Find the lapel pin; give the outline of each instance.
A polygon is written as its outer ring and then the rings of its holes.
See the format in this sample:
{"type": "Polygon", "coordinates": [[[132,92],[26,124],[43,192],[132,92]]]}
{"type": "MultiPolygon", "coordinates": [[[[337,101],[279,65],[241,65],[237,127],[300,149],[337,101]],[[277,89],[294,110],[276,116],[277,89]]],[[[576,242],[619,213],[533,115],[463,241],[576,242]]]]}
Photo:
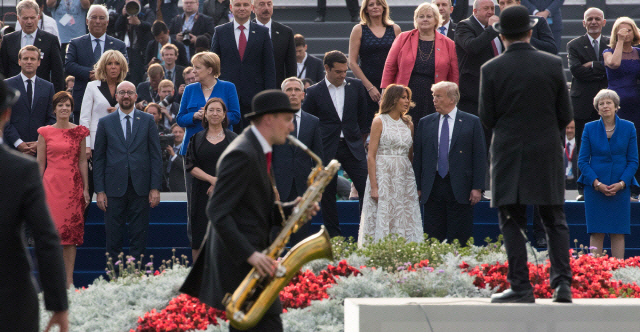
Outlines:
{"type": "Polygon", "coordinates": [[[459,119],[459,122],[462,122],[462,119],[459,119]]]}
{"type": "Polygon", "coordinates": [[[253,30],[250,32],[255,34],[255,30],[253,30]]]}
{"type": "Polygon", "coordinates": [[[136,119],[140,120],[140,117],[136,117],[136,119]]]}
{"type": "Polygon", "coordinates": [[[435,49],[438,51],[440,51],[440,48],[435,49]]]}
{"type": "Polygon", "coordinates": [[[279,31],[276,31],[276,34],[279,34],[279,31]]]}
{"type": "Polygon", "coordinates": [[[38,38],[38,41],[41,41],[41,38],[38,38]]]}
{"type": "Polygon", "coordinates": [[[588,48],[588,46],[584,46],[584,48],[588,48]]]}
{"type": "Polygon", "coordinates": [[[110,42],[110,44],[113,44],[113,42],[110,42]]]}

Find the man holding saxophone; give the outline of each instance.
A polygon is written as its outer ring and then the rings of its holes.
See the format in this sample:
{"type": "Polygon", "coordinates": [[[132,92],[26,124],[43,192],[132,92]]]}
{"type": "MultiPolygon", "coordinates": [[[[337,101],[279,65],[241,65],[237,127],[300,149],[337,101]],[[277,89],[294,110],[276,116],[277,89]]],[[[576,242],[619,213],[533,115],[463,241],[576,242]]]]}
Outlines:
{"type": "MultiPolygon", "coordinates": [[[[217,166],[218,181],[206,209],[210,224],[201,252],[183,286],[180,291],[199,298],[203,302],[213,307],[224,310],[223,300],[227,293],[233,293],[253,267],[261,277],[274,276],[277,264],[271,257],[264,254],[263,250],[268,249],[271,227],[282,224],[284,215],[276,203],[277,199],[272,178],[271,157],[272,145],[284,144],[288,135],[293,129],[293,114],[298,110],[292,109],[287,95],[278,90],[268,90],[255,95],[252,104],[252,112],[244,116],[250,120],[252,125],[236,138],[222,154],[217,166]]],[[[257,325],[248,331],[271,331],[275,332],[283,330],[280,316],[282,309],[279,299],[274,302],[257,325]]],[[[308,210],[308,217],[315,215],[320,208],[315,202],[308,210]]],[[[231,325],[229,331],[237,331],[231,325]]],[[[294,203],[300,201],[299,197],[294,203]]]]}

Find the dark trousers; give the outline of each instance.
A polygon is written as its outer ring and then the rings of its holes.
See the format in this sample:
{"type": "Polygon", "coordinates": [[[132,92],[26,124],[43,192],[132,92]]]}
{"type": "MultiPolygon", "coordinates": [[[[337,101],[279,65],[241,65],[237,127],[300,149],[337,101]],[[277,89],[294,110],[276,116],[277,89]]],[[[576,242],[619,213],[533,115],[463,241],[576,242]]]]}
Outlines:
{"type": "Polygon", "coordinates": [[[248,113],[252,112],[252,108],[250,104],[246,104],[240,103],[240,108],[241,116],[240,120],[238,124],[233,125],[233,131],[238,134],[241,134],[244,129],[249,126],[250,126],[250,120],[246,119],[245,119],[244,115],[248,113]]]}
{"type": "Polygon", "coordinates": [[[443,241],[446,239],[448,243],[452,243],[454,239],[458,239],[460,243],[464,245],[473,234],[473,207],[469,204],[461,204],[456,200],[452,189],[449,174],[443,178],[436,174],[431,192],[427,201],[424,205],[423,226],[425,232],[431,237],[443,241]]]}
{"type": "MultiPolygon", "coordinates": [[[[265,314],[259,323],[254,327],[250,329],[242,331],[254,332],[282,332],[283,330],[282,321],[280,316],[282,313],[282,305],[278,297],[275,301],[265,314]]],[[[241,331],[236,329],[229,325],[229,331],[232,332],[241,331]]]]}
{"type": "MultiPolygon", "coordinates": [[[[345,0],[346,4],[351,16],[358,16],[359,14],[359,5],[358,0],[345,0]]],[[[317,11],[318,15],[325,15],[326,13],[326,0],[318,0],[317,3],[317,11]]]]}
{"type": "MultiPolygon", "coordinates": [[[[311,220],[309,219],[295,233],[291,234],[287,247],[292,247],[306,238],[310,236],[311,220]]],[[[292,182],[292,187],[287,198],[281,197],[281,202],[285,203],[293,201],[299,196],[303,196],[304,192],[300,193],[297,192],[295,178],[294,178],[292,182]]],[[[271,241],[272,243],[283,228],[280,226],[273,226],[271,233],[271,241]]]]}
{"type": "Polygon", "coordinates": [[[191,215],[192,195],[192,191],[193,177],[190,173],[186,171],[186,163],[185,158],[182,158],[183,167],[184,173],[185,185],[187,196],[187,236],[190,243],[192,243],[192,234],[191,215]]]}
{"type": "Polygon", "coordinates": [[[2,331],[9,331],[34,332],[40,331],[39,326],[39,306],[38,297],[34,285],[33,276],[20,273],[16,274],[12,272],[12,277],[19,281],[22,285],[18,284],[13,284],[15,289],[0,289],[0,296],[2,299],[0,306],[0,322],[2,322],[2,331]]]}
{"type": "MultiPolygon", "coordinates": [[[[499,222],[508,258],[509,267],[507,276],[513,290],[520,291],[532,289],[529,279],[529,270],[527,265],[526,236],[523,232],[526,228],[526,205],[506,205],[499,207],[499,222]]],[[[550,280],[550,288],[555,288],[562,282],[571,282],[572,274],[569,262],[569,232],[562,205],[540,205],[539,209],[547,238],[549,257],[551,265],[550,280]]]]}
{"type": "MultiPolygon", "coordinates": [[[[336,154],[333,159],[337,159],[348,174],[358,192],[360,211],[362,210],[363,199],[368,171],[366,159],[361,160],[357,160],[352,153],[344,140],[340,138],[336,154]]],[[[338,219],[336,203],[337,181],[336,175],[327,186],[322,196],[321,203],[323,222],[328,232],[331,237],[341,236],[341,232],[338,219]]]]}
{"type": "Polygon", "coordinates": [[[140,259],[140,255],[145,253],[147,242],[150,209],[148,196],[140,196],[136,193],[132,183],[131,178],[129,178],[127,190],[125,194],[121,197],[108,197],[107,202],[107,208],[105,214],[106,246],[107,252],[115,259],[122,251],[123,240],[126,234],[126,224],[129,223],[129,254],[137,260],[140,259]]]}
{"type": "MultiPolygon", "coordinates": [[[[92,200],[95,192],[94,184],[93,171],[93,162],[92,158],[88,160],[88,185],[90,200],[92,200]]],[[[90,203],[85,209],[83,219],[84,217],[85,224],[88,219],[89,209],[91,205],[90,203]]],[[[93,149],[92,152],[93,154],[93,149]]]]}

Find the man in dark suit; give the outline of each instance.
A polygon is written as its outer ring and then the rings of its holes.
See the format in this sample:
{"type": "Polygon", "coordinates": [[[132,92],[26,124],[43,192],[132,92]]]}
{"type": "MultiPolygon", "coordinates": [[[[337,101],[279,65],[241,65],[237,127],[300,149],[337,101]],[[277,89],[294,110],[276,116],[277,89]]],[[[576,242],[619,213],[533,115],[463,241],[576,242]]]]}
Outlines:
{"type": "Polygon", "coordinates": [[[166,179],[168,191],[173,192],[185,192],[186,190],[185,186],[184,171],[183,157],[177,153],[182,147],[185,131],[186,130],[175,123],[171,127],[171,132],[174,136],[174,145],[168,145],[166,150],[169,156],[166,168],[166,179]]]}
{"type": "Polygon", "coordinates": [[[441,26],[437,28],[439,32],[454,41],[455,36],[455,32],[457,24],[452,20],[450,16],[454,9],[451,0],[432,0],[432,4],[434,4],[437,6],[442,19],[441,26]]]}
{"type": "Polygon", "coordinates": [[[610,42],[610,38],[602,35],[602,30],[606,23],[602,10],[595,8],[589,8],[584,14],[583,24],[587,31],[585,35],[575,38],[568,43],[567,47],[569,66],[572,76],[572,82],[570,92],[575,121],[575,134],[578,145],[581,139],[585,124],[592,121],[598,120],[600,117],[597,111],[593,106],[593,100],[596,94],[602,89],[607,88],[608,84],[605,67],[602,58],[602,53],[608,46],[610,42]],[[597,49],[593,48],[597,45],[597,49]]]}
{"type": "Polygon", "coordinates": [[[565,183],[565,188],[568,190],[577,190],[577,180],[579,176],[579,169],[577,165],[577,159],[579,151],[579,146],[576,137],[575,122],[571,121],[566,127],[563,137],[564,143],[564,161],[565,183]]]}
{"type": "MultiPolygon", "coordinates": [[[[269,29],[249,21],[253,7],[250,0],[233,0],[231,10],[234,16],[234,21],[215,27],[215,33],[212,40],[211,51],[215,53],[220,57],[221,69],[220,79],[234,83],[238,92],[241,113],[243,116],[251,111],[251,101],[256,94],[264,90],[276,88],[276,79],[273,47],[269,35],[269,29]]],[[[239,133],[244,128],[248,126],[248,120],[243,118],[240,123],[234,126],[234,131],[239,133]]]]}
{"type": "Polygon", "coordinates": [[[169,79],[165,79],[159,82],[158,89],[158,98],[162,116],[163,120],[163,124],[166,128],[170,128],[176,121],[176,117],[179,111],[180,105],[175,99],[175,89],[173,84],[169,79]],[[164,103],[165,98],[168,103],[164,103]]]}
{"type": "MultiPolygon", "coordinates": [[[[358,0],[345,0],[348,9],[351,17],[351,22],[360,22],[359,11],[359,7],[358,0]]],[[[314,21],[315,22],[324,22],[325,20],[327,4],[326,6],[326,0],[317,0],[317,13],[318,15],[314,21]]]]}
{"type": "Polygon", "coordinates": [[[119,51],[128,59],[126,45],[121,41],[106,34],[109,16],[105,7],[100,5],[92,5],[88,10],[86,22],[89,30],[89,34],[72,39],[69,43],[67,50],[65,64],[65,69],[68,74],[75,77],[75,82],[73,90],[74,105],[74,123],[78,124],[82,102],[87,83],[95,79],[95,72],[93,68],[94,64],[99,60],[104,51],[113,49],[119,51]]]}
{"type": "Polygon", "coordinates": [[[458,22],[462,20],[467,17],[468,14],[469,0],[451,0],[453,9],[451,13],[451,18],[454,22],[458,22]]]}
{"type": "MultiPolygon", "coordinates": [[[[115,23],[116,37],[124,42],[127,47],[127,51],[129,56],[129,76],[128,80],[137,85],[139,83],[143,81],[146,63],[144,62],[145,48],[153,38],[151,31],[151,23],[144,19],[149,16],[156,15],[149,12],[150,8],[144,8],[137,16],[119,15],[115,23]]],[[[126,2],[136,2],[140,4],[140,0],[129,0],[126,2]]]]}
{"type": "MultiPolygon", "coordinates": [[[[530,42],[531,45],[540,50],[545,51],[552,54],[558,54],[558,49],[553,34],[546,20],[542,19],[539,19],[537,24],[533,27],[532,32],[532,36],[530,42]]],[[[502,11],[506,8],[516,5],[520,5],[520,0],[498,0],[498,4],[500,8],[500,11],[502,11]]],[[[537,16],[533,16],[533,18],[537,18],[537,16]]]]}
{"type": "MultiPolygon", "coordinates": [[[[307,188],[307,179],[310,171],[316,164],[307,153],[292,145],[273,146],[273,158],[275,182],[282,201],[293,201],[297,197],[303,195],[307,188]]],[[[284,80],[282,84],[282,91],[288,96],[292,109],[299,109],[294,115],[294,130],[290,133],[303,143],[313,152],[322,159],[323,155],[323,148],[319,122],[318,118],[302,110],[301,106],[305,96],[304,85],[300,79],[295,77],[291,77],[284,80]]],[[[291,237],[289,246],[293,246],[310,235],[310,222],[307,222],[295,233],[291,237]]]]}
{"type": "Polygon", "coordinates": [[[275,67],[276,77],[276,85],[280,86],[285,78],[296,76],[296,49],[294,41],[294,35],[291,28],[278,22],[272,20],[273,10],[273,0],[254,0],[254,12],[257,18],[253,22],[268,28],[273,47],[275,67]]]}
{"type": "Polygon", "coordinates": [[[324,79],[325,75],[324,67],[321,59],[319,59],[307,53],[307,45],[304,36],[300,34],[296,34],[294,37],[294,41],[296,52],[297,77],[301,79],[307,78],[312,80],[314,84],[324,79]]]}
{"type": "Polygon", "coordinates": [[[546,20],[552,31],[556,45],[556,49],[560,50],[562,45],[561,41],[563,25],[562,19],[561,8],[564,4],[564,0],[522,0],[522,4],[528,9],[530,14],[534,15],[546,20]]]}
{"type": "MultiPolygon", "coordinates": [[[[367,119],[367,96],[364,86],[360,80],[346,77],[348,68],[346,55],[339,51],[330,51],[325,54],[324,63],[326,74],[325,79],[308,88],[302,108],[307,112],[319,118],[323,144],[323,160],[325,164],[334,159],[338,160],[353,182],[358,192],[361,210],[368,171],[364,145],[370,129],[367,119]]],[[[325,189],[321,203],[324,211],[323,216],[324,224],[332,238],[341,235],[335,199],[336,193],[337,180],[335,177],[325,189]]]]}
{"type": "Polygon", "coordinates": [[[499,221],[504,240],[509,266],[508,279],[512,287],[503,293],[494,295],[491,300],[498,303],[513,302],[535,303],[527,265],[526,240],[526,205],[538,205],[547,236],[551,270],[551,288],[555,289],[554,302],[571,302],[571,268],[569,264],[569,233],[563,209],[565,188],[565,175],[563,171],[562,143],[560,133],[572,119],[573,114],[566,85],[562,61],[559,57],[534,49],[529,42],[536,19],[530,18],[525,6],[512,6],[504,10],[495,26],[507,48],[504,54],[486,63],[481,70],[480,103],[480,118],[486,127],[493,129],[491,149],[491,205],[499,209],[499,221]]]}
{"type": "Polygon", "coordinates": [[[167,44],[162,47],[161,52],[161,56],[164,63],[163,65],[164,73],[164,78],[170,80],[175,86],[179,86],[184,84],[183,72],[185,67],[176,64],[179,54],[178,48],[172,44],[167,44]]]}
{"type": "MultiPolygon", "coordinates": [[[[259,93],[253,100],[253,112],[247,114],[252,124],[228,146],[219,159],[217,170],[218,181],[209,202],[207,212],[210,222],[207,236],[196,262],[180,291],[198,298],[203,302],[213,307],[224,310],[223,299],[227,293],[233,293],[240,283],[254,267],[261,276],[273,276],[277,263],[270,257],[262,253],[270,244],[270,234],[272,227],[282,224],[285,211],[280,210],[276,204],[276,197],[270,181],[271,167],[272,145],[285,143],[287,135],[293,130],[293,113],[297,111],[291,108],[287,97],[283,92],[270,90],[259,93]]],[[[260,322],[248,331],[261,331],[278,332],[283,330],[281,318],[282,309],[280,301],[277,297],[260,322]]],[[[319,209],[316,203],[310,213],[311,216],[319,209]]],[[[229,331],[238,331],[230,326],[229,331]]]]}
{"type": "Polygon", "coordinates": [[[169,29],[171,37],[185,45],[187,54],[186,55],[189,60],[195,53],[196,37],[206,34],[213,35],[215,25],[212,18],[204,14],[198,13],[198,8],[199,4],[198,0],[183,0],[183,7],[184,13],[174,17],[169,25],[169,29]]]}
{"type": "Polygon", "coordinates": [[[12,77],[18,75],[20,71],[18,56],[18,52],[23,46],[32,45],[39,49],[40,64],[36,73],[38,77],[53,83],[56,92],[65,90],[64,81],[64,75],[59,40],[56,36],[37,28],[40,15],[40,9],[37,3],[31,0],[25,0],[18,3],[16,7],[18,19],[23,30],[14,32],[4,36],[0,45],[0,72],[7,77],[12,77]]]}
{"type": "Polygon", "coordinates": [[[161,21],[157,21],[152,24],[151,31],[155,39],[149,42],[146,47],[145,58],[145,69],[153,63],[161,63],[161,48],[168,43],[170,43],[176,46],[178,50],[178,58],[176,62],[178,65],[185,66],[189,66],[190,61],[187,57],[186,49],[183,43],[177,41],[173,38],[170,37],[167,25],[161,21]]]}
{"type": "Polygon", "coordinates": [[[20,50],[18,54],[21,70],[20,74],[6,80],[6,84],[12,88],[20,92],[20,98],[14,106],[10,121],[4,129],[4,139],[7,144],[26,154],[35,155],[38,136],[37,129],[43,126],[55,123],[56,119],[52,107],[52,101],[54,93],[54,85],[36,75],[37,69],[40,62],[40,51],[34,46],[27,46],[20,50]]]}
{"type": "Polygon", "coordinates": [[[127,222],[130,236],[130,255],[137,259],[145,252],[150,209],[159,204],[163,170],[158,130],[155,124],[153,116],[136,109],[134,105],[136,98],[135,85],[125,80],[117,88],[118,110],[100,119],[97,130],[93,158],[94,183],[98,207],[105,212],[106,248],[111,257],[116,257],[121,253],[127,222]]]}
{"type": "Polygon", "coordinates": [[[421,119],[415,132],[413,165],[421,204],[424,208],[423,222],[425,233],[434,238],[451,243],[456,239],[464,245],[473,234],[473,206],[482,198],[482,192],[485,188],[485,176],[487,167],[485,141],[482,125],[478,117],[462,111],[455,106],[460,96],[456,83],[444,81],[431,86],[436,112],[421,119]]]}
{"type": "Polygon", "coordinates": [[[498,33],[492,29],[491,25],[500,20],[495,14],[495,6],[492,0],[474,0],[473,15],[457,24],[455,36],[456,51],[458,59],[459,71],[459,88],[461,96],[458,106],[466,112],[474,115],[478,115],[478,98],[480,71],[480,67],[486,62],[501,53],[504,48],[498,37],[498,33]]]}
{"type": "Polygon", "coordinates": [[[143,82],[137,85],[137,99],[135,107],[138,109],[143,110],[148,103],[158,103],[162,100],[158,96],[158,90],[160,82],[164,79],[165,76],[163,67],[159,64],[152,64],[147,71],[148,81],[143,82]]]}
{"type": "MultiPolygon", "coordinates": [[[[4,331],[15,331],[36,332],[40,330],[39,323],[40,314],[36,286],[33,281],[32,269],[28,252],[22,235],[23,223],[32,229],[41,287],[44,292],[44,300],[46,309],[54,312],[47,326],[59,325],[61,331],[68,332],[68,306],[63,256],[59,237],[48,212],[38,164],[31,158],[27,158],[7,148],[0,140],[0,177],[0,196],[7,198],[0,202],[0,252],[0,265],[11,268],[5,269],[0,277],[0,292],[2,299],[0,306],[0,320],[4,331]]],[[[20,94],[17,90],[7,87],[0,74],[0,128],[4,128],[11,118],[11,106],[18,101],[20,94]]]]}

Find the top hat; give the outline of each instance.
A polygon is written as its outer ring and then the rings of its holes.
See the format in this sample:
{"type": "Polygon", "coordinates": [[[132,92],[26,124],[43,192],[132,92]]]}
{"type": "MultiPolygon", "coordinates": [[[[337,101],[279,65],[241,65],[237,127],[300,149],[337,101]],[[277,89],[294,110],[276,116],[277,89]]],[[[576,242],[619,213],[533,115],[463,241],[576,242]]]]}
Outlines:
{"type": "Polygon", "coordinates": [[[538,20],[537,18],[530,18],[527,8],[521,5],[516,6],[509,7],[502,11],[500,15],[500,21],[493,24],[493,29],[499,33],[505,35],[510,35],[522,33],[532,29],[537,24],[538,20]]]}
{"type": "Polygon", "coordinates": [[[19,91],[13,89],[7,86],[4,80],[4,78],[0,73],[0,110],[10,107],[17,102],[20,96],[19,91]]]}
{"type": "Polygon", "coordinates": [[[266,90],[259,93],[252,99],[252,112],[244,115],[245,119],[251,119],[257,116],[276,113],[295,113],[299,110],[292,109],[288,96],[280,90],[271,89],[273,90],[266,90]]]}

